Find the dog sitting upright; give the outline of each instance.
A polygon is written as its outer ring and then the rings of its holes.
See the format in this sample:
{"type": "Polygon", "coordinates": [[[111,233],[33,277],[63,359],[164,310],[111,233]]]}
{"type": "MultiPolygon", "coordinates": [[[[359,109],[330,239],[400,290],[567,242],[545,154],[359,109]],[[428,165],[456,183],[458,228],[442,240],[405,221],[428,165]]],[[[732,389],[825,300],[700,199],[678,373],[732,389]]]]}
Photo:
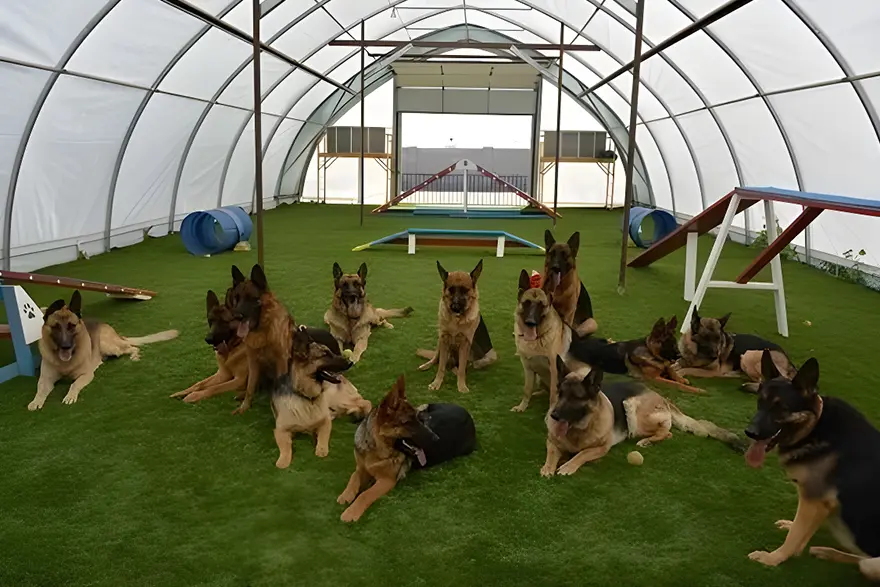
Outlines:
{"type": "Polygon", "coordinates": [[[437,260],[437,267],[443,283],[443,287],[438,312],[438,347],[436,352],[419,349],[417,355],[431,359],[418,368],[425,371],[437,363],[437,374],[428,389],[438,390],[442,385],[447,367],[451,364],[457,366],[457,374],[458,392],[465,393],[469,391],[466,382],[466,370],[469,361],[473,361],[474,368],[483,368],[497,359],[497,355],[492,346],[488,331],[480,312],[477,282],[482,270],[482,258],[470,273],[459,271],[447,272],[437,260]]]}
{"type": "Polygon", "coordinates": [[[240,414],[249,409],[258,384],[262,381],[276,382],[280,379],[278,385],[291,387],[289,371],[292,335],[295,324],[292,317],[282,303],[269,289],[265,274],[260,264],[255,264],[248,280],[236,266],[232,267],[233,286],[230,298],[234,318],[238,321],[237,336],[242,339],[245,346],[248,366],[248,377],[245,395],[241,404],[234,412],[240,414]]]}
{"type": "Polygon", "coordinates": [[[718,439],[737,450],[742,450],[742,443],[735,434],[705,420],[696,420],[682,413],[673,403],[639,382],[625,381],[602,385],[603,373],[599,368],[592,368],[587,375],[577,372],[570,372],[561,357],[557,357],[557,369],[560,375],[559,397],[555,407],[547,412],[545,419],[547,430],[545,463],[540,472],[542,476],[574,474],[584,464],[601,458],[615,445],[630,437],[641,438],[636,445],[642,448],[671,438],[672,427],[704,437],[708,436],[718,439]],[[573,455],[565,464],[557,466],[565,453],[573,455]]]}
{"type": "Polygon", "coordinates": [[[230,391],[242,391],[247,387],[248,373],[246,348],[237,334],[239,322],[234,318],[230,304],[231,287],[227,292],[225,303],[221,303],[213,290],[208,290],[206,298],[208,333],[204,341],[213,347],[218,368],[215,374],[196,383],[184,390],[171,394],[172,398],[182,397],[185,402],[192,403],[230,391]]]}
{"type": "Polygon", "coordinates": [[[337,339],[344,349],[353,349],[351,359],[355,363],[359,361],[366,348],[373,327],[381,326],[389,329],[394,327],[387,318],[408,317],[414,311],[411,307],[387,310],[374,307],[367,298],[365,293],[367,270],[366,262],[361,264],[356,274],[344,274],[338,263],[333,264],[333,273],[335,290],[331,307],[324,315],[324,321],[329,327],[331,332],[337,339]]]}
{"type": "Polygon", "coordinates": [[[69,305],[62,299],[56,300],[46,309],[39,345],[41,361],[37,393],[28,406],[29,411],[40,410],[58,380],[69,377],[73,382],[63,400],[64,405],[77,402],[81,390],[93,380],[94,374],[105,358],[129,355],[133,361],[139,360],[139,346],[177,338],[177,330],[169,330],[142,337],[122,337],[108,324],[93,320],[83,320],[81,311],[82,301],[80,291],[74,290],[69,305]]]}
{"type": "Polygon", "coordinates": [[[455,404],[441,403],[428,404],[419,408],[413,407],[406,398],[404,377],[400,376],[390,391],[359,425],[355,433],[355,451],[356,469],[352,474],[345,489],[336,501],[340,504],[350,504],[340,517],[343,522],[356,522],[375,501],[392,490],[411,468],[430,467],[460,456],[468,455],[476,448],[476,432],[474,422],[467,410],[455,404]],[[370,481],[374,481],[372,486],[364,490],[370,481]]]}
{"type": "Polygon", "coordinates": [[[593,316],[593,310],[590,296],[578,275],[576,259],[579,247],[579,232],[574,232],[566,243],[558,243],[548,228],[545,232],[545,257],[544,272],[542,276],[544,288],[552,298],[553,304],[563,321],[572,327],[579,338],[596,332],[598,325],[593,316]]]}
{"type": "Polygon", "coordinates": [[[801,553],[823,523],[827,521],[830,530],[846,552],[829,547],[811,547],[810,554],[823,559],[858,565],[863,575],[872,581],[880,581],[880,431],[860,412],[844,400],[818,394],[819,364],[815,358],[808,359],[792,378],[780,374],[770,350],[761,353],[762,381],[758,391],[757,410],[745,433],[753,442],[745,456],[749,466],[762,467],[767,453],[778,447],[779,461],[788,476],[797,486],[798,500],[797,511],[793,521],[779,520],[775,526],[788,532],[783,544],[772,552],[756,551],[748,558],[769,566],[776,566],[801,553]]]}
{"type": "Polygon", "coordinates": [[[774,363],[783,375],[790,378],[794,376],[796,369],[784,350],[778,345],[755,335],[728,333],[725,328],[731,314],[729,313],[719,318],[701,317],[695,307],[693,312],[690,327],[681,337],[678,344],[681,356],[672,367],[682,376],[711,377],[738,377],[744,373],[751,381],[742,384],[743,390],[755,393],[761,380],[761,358],[763,349],[770,349],[774,363]]]}

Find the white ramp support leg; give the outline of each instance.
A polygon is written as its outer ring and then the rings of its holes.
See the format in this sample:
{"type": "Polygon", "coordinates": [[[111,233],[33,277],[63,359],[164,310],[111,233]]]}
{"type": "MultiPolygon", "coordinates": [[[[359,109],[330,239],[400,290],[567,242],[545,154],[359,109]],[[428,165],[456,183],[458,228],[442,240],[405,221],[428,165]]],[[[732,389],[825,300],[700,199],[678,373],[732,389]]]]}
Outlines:
{"type": "Polygon", "coordinates": [[[686,262],[684,284],[684,300],[689,302],[693,300],[696,281],[697,255],[698,247],[698,232],[690,232],[687,234],[686,257],[686,262]]]}
{"type": "MultiPolygon", "coordinates": [[[[788,335],[787,308],[785,300],[781,261],[778,254],[771,259],[770,263],[772,279],[772,283],[774,287],[774,298],[778,332],[787,339],[788,335]]],[[[777,236],[777,228],[774,204],[772,200],[765,200],[764,203],[768,246],[776,240],[777,236]]]]}
{"type": "Polygon", "coordinates": [[[712,249],[687,313],[682,322],[680,332],[684,335],[690,328],[690,324],[694,309],[700,306],[707,290],[721,253],[740,202],[740,197],[734,192],[729,204],[712,249]]]}
{"type": "Polygon", "coordinates": [[[506,241],[505,236],[498,236],[497,241],[496,253],[496,257],[500,258],[504,256],[505,246],[506,241]]]}
{"type": "Polygon", "coordinates": [[[416,235],[412,233],[408,233],[408,254],[414,255],[416,251],[416,235]]]}

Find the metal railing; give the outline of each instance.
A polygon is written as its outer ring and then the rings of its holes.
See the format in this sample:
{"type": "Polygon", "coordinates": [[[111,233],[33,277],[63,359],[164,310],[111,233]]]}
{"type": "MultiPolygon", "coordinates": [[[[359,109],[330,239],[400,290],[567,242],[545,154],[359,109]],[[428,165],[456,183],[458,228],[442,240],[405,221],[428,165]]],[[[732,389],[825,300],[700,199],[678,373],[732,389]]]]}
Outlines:
{"type": "MultiPolygon", "coordinates": [[[[464,174],[454,173],[436,180],[421,190],[408,197],[405,201],[409,205],[456,206],[463,206],[464,198],[464,181],[467,176],[468,207],[522,207],[524,200],[510,191],[508,187],[493,179],[477,173],[464,174]]],[[[431,178],[432,174],[402,173],[401,178],[401,192],[409,190],[431,178]]],[[[529,175],[509,175],[498,177],[527,194],[530,190],[529,175]]]]}

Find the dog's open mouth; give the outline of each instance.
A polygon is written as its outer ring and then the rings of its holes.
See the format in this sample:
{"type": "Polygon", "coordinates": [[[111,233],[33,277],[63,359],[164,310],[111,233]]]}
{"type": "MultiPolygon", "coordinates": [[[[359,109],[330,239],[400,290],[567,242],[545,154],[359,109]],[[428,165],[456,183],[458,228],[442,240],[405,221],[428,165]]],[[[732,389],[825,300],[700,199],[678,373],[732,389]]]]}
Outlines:
{"type": "Polygon", "coordinates": [[[346,306],[346,311],[349,318],[360,318],[363,312],[363,301],[359,298],[353,297],[345,300],[346,306]]]}
{"type": "Polygon", "coordinates": [[[72,357],[73,353],[73,348],[64,349],[63,347],[58,350],[58,357],[61,361],[66,362],[70,361],[72,357]]]}
{"type": "Polygon", "coordinates": [[[551,270],[550,280],[554,289],[558,288],[560,286],[562,274],[557,270],[551,270]]]}
{"type": "Polygon", "coordinates": [[[239,322],[239,324],[236,333],[239,338],[243,339],[249,334],[250,325],[248,320],[243,320],[239,322]]]}
{"type": "Polygon", "coordinates": [[[758,468],[762,467],[767,454],[776,447],[781,429],[768,439],[753,441],[745,454],[745,458],[748,465],[754,468],[758,468]]]}
{"type": "Polygon", "coordinates": [[[407,439],[402,439],[401,444],[403,445],[404,451],[410,455],[418,460],[420,466],[424,467],[426,463],[426,457],[423,449],[415,445],[407,439]]]}
{"type": "Polygon", "coordinates": [[[553,426],[555,434],[560,437],[565,437],[569,429],[569,423],[563,420],[553,421],[553,426]]]}
{"type": "Polygon", "coordinates": [[[522,333],[522,336],[525,341],[536,341],[538,337],[537,329],[537,325],[524,325],[522,333]]]}
{"type": "Polygon", "coordinates": [[[224,355],[228,353],[228,346],[226,342],[227,341],[223,341],[218,344],[215,344],[214,347],[215,352],[220,353],[218,354],[224,355]]]}

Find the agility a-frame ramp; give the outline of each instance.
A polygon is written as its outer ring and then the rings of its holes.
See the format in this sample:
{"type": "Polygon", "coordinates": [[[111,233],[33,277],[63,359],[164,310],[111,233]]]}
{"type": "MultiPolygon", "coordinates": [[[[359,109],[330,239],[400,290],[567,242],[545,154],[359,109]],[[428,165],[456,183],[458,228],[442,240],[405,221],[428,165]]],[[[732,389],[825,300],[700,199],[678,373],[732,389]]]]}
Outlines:
{"type": "Polygon", "coordinates": [[[558,213],[494,173],[467,159],[462,159],[434,174],[424,181],[403,192],[375,209],[371,213],[398,212],[410,213],[414,215],[438,215],[463,218],[532,218],[561,217],[558,213]],[[455,172],[461,172],[463,176],[462,189],[462,204],[454,207],[439,207],[427,205],[421,205],[405,207],[399,206],[405,200],[455,172]],[[469,202],[468,173],[476,173],[490,179],[495,184],[524,200],[527,204],[522,208],[517,208],[483,205],[478,208],[469,202]]]}

